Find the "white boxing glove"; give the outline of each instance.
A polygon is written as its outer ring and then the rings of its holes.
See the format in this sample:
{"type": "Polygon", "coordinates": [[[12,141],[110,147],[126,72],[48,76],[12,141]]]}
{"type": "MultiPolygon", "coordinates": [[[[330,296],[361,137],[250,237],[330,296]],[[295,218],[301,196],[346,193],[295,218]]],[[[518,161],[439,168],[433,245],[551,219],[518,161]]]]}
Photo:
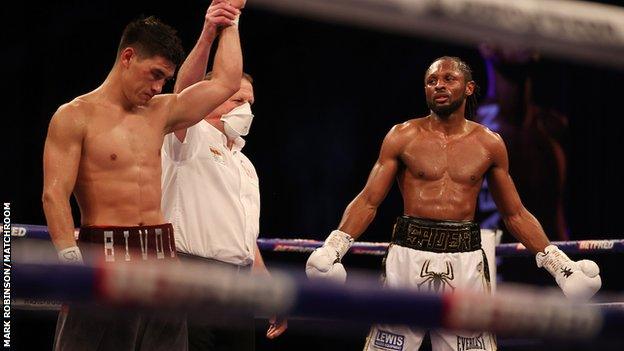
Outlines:
{"type": "Polygon", "coordinates": [[[567,297],[579,300],[588,300],[601,288],[601,280],[599,267],[595,262],[588,260],[573,261],[555,245],[549,245],[543,251],[536,254],[536,258],[537,266],[545,268],[555,279],[557,283],[567,297]]]}
{"type": "Polygon", "coordinates": [[[346,282],[346,271],[340,262],[352,244],[354,240],[350,235],[339,230],[333,230],[325,241],[323,246],[317,249],[311,254],[306,263],[306,274],[309,279],[326,279],[337,282],[342,283],[346,282]]]}
{"type": "Polygon", "coordinates": [[[58,256],[60,260],[62,263],[71,264],[82,264],[83,260],[80,249],[76,246],[66,248],[58,252],[58,256]]]}

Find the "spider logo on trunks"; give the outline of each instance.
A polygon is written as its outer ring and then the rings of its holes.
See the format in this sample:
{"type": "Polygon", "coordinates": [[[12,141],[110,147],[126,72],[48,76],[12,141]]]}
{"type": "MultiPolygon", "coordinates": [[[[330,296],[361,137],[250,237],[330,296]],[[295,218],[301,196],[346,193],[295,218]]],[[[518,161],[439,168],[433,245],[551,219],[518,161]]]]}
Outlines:
{"type": "Polygon", "coordinates": [[[420,278],[427,278],[416,286],[420,289],[422,285],[427,284],[428,290],[437,292],[441,290],[443,293],[447,285],[453,290],[456,288],[452,285],[451,285],[450,281],[454,279],[454,275],[453,268],[450,262],[445,262],[446,268],[446,272],[437,272],[429,270],[430,260],[426,260],[423,265],[421,269],[420,278]]]}

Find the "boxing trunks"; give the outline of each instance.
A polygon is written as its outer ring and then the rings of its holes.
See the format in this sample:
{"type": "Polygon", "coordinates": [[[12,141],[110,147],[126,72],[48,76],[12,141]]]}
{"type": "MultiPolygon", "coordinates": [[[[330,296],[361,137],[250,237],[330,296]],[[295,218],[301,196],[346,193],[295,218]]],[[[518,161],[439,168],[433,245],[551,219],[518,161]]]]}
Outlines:
{"type": "Polygon", "coordinates": [[[172,260],[176,260],[176,251],[174,234],[172,224],[168,224],[145,226],[122,227],[90,226],[82,227],[79,232],[78,241],[84,256],[99,259],[103,259],[107,262],[124,262],[172,260]]]}
{"type": "MultiPolygon", "coordinates": [[[[425,292],[452,293],[455,289],[490,292],[488,264],[485,254],[481,247],[480,227],[472,221],[439,221],[403,216],[398,218],[394,228],[393,237],[385,259],[385,285],[389,287],[413,288],[425,292]]],[[[406,326],[388,325],[375,325],[370,330],[364,350],[418,350],[427,331],[406,326]]],[[[482,332],[463,332],[439,330],[431,330],[430,334],[433,351],[450,350],[456,351],[471,350],[497,350],[496,342],[493,334],[482,332]]]]}
{"type": "MultiPolygon", "coordinates": [[[[152,350],[187,350],[187,338],[186,315],[169,315],[130,311],[119,311],[93,306],[86,307],[64,305],[59,313],[53,350],[65,351],[82,350],[113,350],[117,351],[152,350]]],[[[175,249],[175,240],[171,224],[148,226],[122,227],[93,226],[80,228],[78,243],[86,262],[99,260],[112,264],[130,264],[141,261],[158,262],[178,264],[175,249]]]]}

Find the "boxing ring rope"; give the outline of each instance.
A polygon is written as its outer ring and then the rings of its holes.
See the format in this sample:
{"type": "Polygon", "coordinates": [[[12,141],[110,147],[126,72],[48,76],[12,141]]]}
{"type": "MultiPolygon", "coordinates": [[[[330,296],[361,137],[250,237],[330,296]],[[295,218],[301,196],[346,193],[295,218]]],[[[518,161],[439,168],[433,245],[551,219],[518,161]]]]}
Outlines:
{"type": "MultiPolygon", "coordinates": [[[[616,252],[624,252],[624,239],[619,239],[615,240],[599,240],[564,241],[551,242],[568,254],[587,253],[616,252]]],[[[258,238],[258,246],[262,250],[280,252],[311,252],[315,249],[323,245],[322,241],[309,240],[305,239],[266,239],[258,238]]],[[[350,249],[350,253],[355,254],[384,256],[390,243],[380,242],[355,242],[350,249]]],[[[496,245],[496,255],[501,257],[518,256],[532,256],[533,254],[529,251],[521,243],[509,243],[496,245]]]]}
{"type": "MultiPolygon", "coordinates": [[[[590,253],[619,253],[624,252],[624,239],[613,239],[611,240],[592,240],[570,241],[562,241],[552,242],[567,254],[590,253]]],[[[299,239],[259,238],[257,241],[259,248],[264,251],[285,252],[293,252],[308,253],[321,246],[324,242],[315,240],[303,239],[299,239]]],[[[46,226],[41,225],[19,224],[13,224],[12,236],[39,239],[49,240],[49,234],[46,226]]],[[[380,242],[355,242],[352,246],[349,252],[353,254],[384,256],[389,244],[390,243],[380,242]]],[[[496,257],[525,256],[530,256],[533,254],[520,243],[508,243],[496,245],[496,257]]],[[[75,232],[77,236],[77,229],[75,232]]]]}
{"type": "MultiPolygon", "coordinates": [[[[574,340],[612,339],[621,338],[621,331],[624,327],[624,304],[620,302],[612,303],[582,304],[564,299],[558,289],[544,289],[510,286],[501,286],[494,295],[483,295],[460,290],[440,295],[409,289],[386,288],[381,286],[377,278],[355,279],[344,285],[323,281],[310,281],[298,274],[276,270],[270,280],[263,276],[240,277],[219,268],[202,265],[183,266],[139,262],[135,265],[113,265],[100,263],[84,266],[59,264],[54,256],[42,261],[44,247],[50,254],[49,235],[45,225],[12,224],[12,238],[35,239],[27,255],[17,255],[13,265],[13,272],[15,307],[33,310],[54,310],[59,308],[61,302],[94,303],[112,308],[157,309],[163,313],[209,311],[233,314],[250,312],[267,316],[277,312],[292,319],[328,319],[359,324],[381,323],[394,324],[407,324],[423,328],[441,328],[477,331],[492,331],[502,336],[551,338],[566,342],[574,340]]],[[[323,244],[319,241],[298,239],[258,239],[260,249],[278,252],[308,252],[323,244]]],[[[592,240],[562,243],[561,247],[568,252],[602,253],[624,251],[624,240],[592,240]]],[[[388,244],[357,242],[352,249],[353,254],[379,255],[387,249],[388,244]]],[[[516,244],[502,244],[497,248],[497,252],[525,255],[527,251],[516,244]]],[[[624,301],[624,296],[617,296],[611,301],[624,301]]]]}
{"type": "Polygon", "coordinates": [[[358,25],[368,29],[374,28],[452,41],[462,44],[494,43],[506,47],[519,47],[532,48],[549,55],[585,62],[591,62],[624,69],[624,9],[615,6],[581,1],[555,0],[519,0],[515,1],[499,0],[299,0],[254,0],[247,5],[282,13],[333,22],[358,25]]]}
{"type": "Polygon", "coordinates": [[[214,267],[139,263],[132,265],[97,264],[90,266],[34,262],[21,262],[14,266],[15,295],[19,297],[48,298],[78,302],[94,302],[104,306],[130,308],[155,308],[164,313],[181,313],[220,308],[232,313],[250,311],[259,314],[277,313],[293,318],[320,318],[359,323],[406,324],[424,328],[440,328],[476,331],[489,331],[508,336],[533,336],[566,340],[588,340],[598,338],[617,338],[624,327],[624,309],[579,304],[562,298],[558,291],[538,289],[500,289],[496,295],[486,295],[456,290],[452,293],[440,294],[424,293],[413,289],[386,288],[363,281],[345,285],[322,281],[313,281],[277,272],[270,279],[261,275],[244,277],[214,267]],[[211,279],[197,279],[198,275],[211,279]]]}

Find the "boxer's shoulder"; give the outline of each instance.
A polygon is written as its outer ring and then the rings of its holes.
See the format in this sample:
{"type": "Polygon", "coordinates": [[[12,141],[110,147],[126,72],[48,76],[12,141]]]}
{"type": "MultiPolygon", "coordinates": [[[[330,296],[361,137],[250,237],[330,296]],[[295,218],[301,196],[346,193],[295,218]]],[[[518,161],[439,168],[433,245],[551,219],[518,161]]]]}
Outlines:
{"type": "Polygon", "coordinates": [[[500,134],[492,130],[485,125],[472,121],[467,121],[467,123],[468,123],[472,133],[477,133],[486,138],[488,138],[491,140],[500,139],[500,134]]]}
{"type": "Polygon", "coordinates": [[[88,120],[87,117],[91,109],[89,105],[91,104],[80,97],[78,97],[64,104],[59,107],[54,114],[50,122],[50,127],[62,128],[67,131],[84,131],[84,128],[88,120]]]}
{"type": "Polygon", "coordinates": [[[485,126],[475,122],[468,121],[471,125],[472,131],[471,129],[470,134],[474,134],[477,138],[479,140],[487,147],[499,147],[503,146],[504,148],[504,143],[503,139],[500,134],[492,130],[485,126]]]}
{"type": "Polygon", "coordinates": [[[174,103],[176,103],[178,96],[177,94],[158,94],[150,99],[144,107],[149,111],[156,112],[156,111],[165,109],[166,110],[171,109],[174,103]]]}
{"type": "Polygon", "coordinates": [[[492,158],[497,162],[501,162],[507,158],[507,149],[504,141],[502,137],[497,133],[484,126],[480,125],[475,131],[476,135],[475,141],[476,140],[485,148],[492,158]]]}
{"type": "Polygon", "coordinates": [[[399,137],[409,137],[422,132],[424,129],[425,118],[414,118],[398,124],[394,125],[390,130],[389,135],[393,135],[399,137]]]}
{"type": "Polygon", "coordinates": [[[69,116],[75,115],[88,109],[89,109],[92,104],[90,101],[83,96],[79,96],[68,102],[60,106],[56,111],[55,116],[57,115],[64,116],[61,118],[70,118],[69,116]]]}

